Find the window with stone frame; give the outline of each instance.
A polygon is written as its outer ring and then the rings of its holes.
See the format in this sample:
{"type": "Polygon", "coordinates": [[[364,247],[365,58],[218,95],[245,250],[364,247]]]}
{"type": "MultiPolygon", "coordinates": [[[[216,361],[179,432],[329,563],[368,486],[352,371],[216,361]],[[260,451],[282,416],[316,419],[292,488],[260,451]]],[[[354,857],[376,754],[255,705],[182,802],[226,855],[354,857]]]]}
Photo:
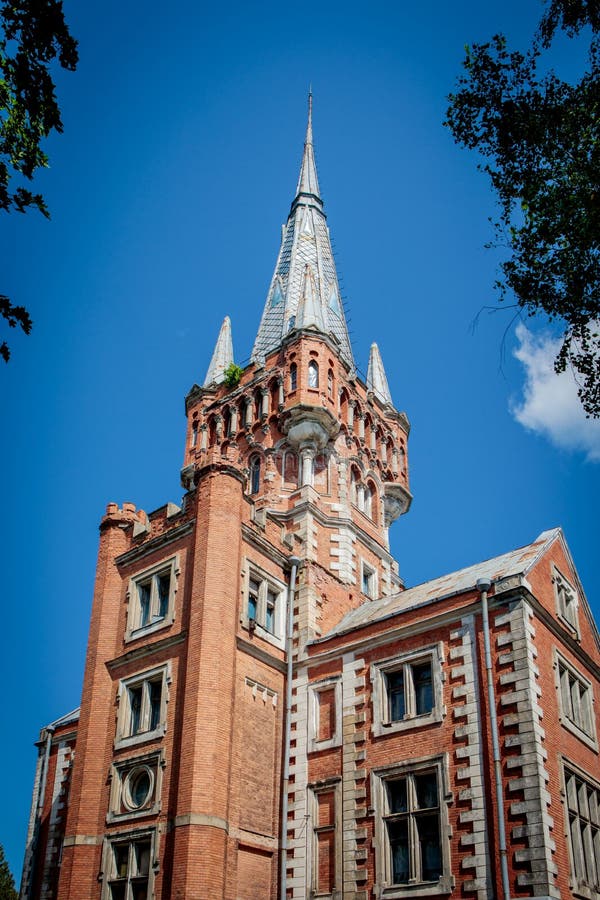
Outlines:
{"type": "Polygon", "coordinates": [[[559,618],[579,637],[578,607],[578,599],[577,592],[573,586],[559,570],[555,566],[553,569],[553,578],[556,602],[556,608],[559,618]]]}
{"type": "Polygon", "coordinates": [[[566,801],[565,812],[567,819],[571,869],[571,886],[576,896],[596,900],[600,895],[600,784],[565,761],[563,770],[566,801]]]}
{"type": "Polygon", "coordinates": [[[439,756],[412,760],[373,771],[371,775],[372,796],[375,819],[375,884],[377,896],[389,898],[424,897],[451,892],[453,885],[450,867],[448,804],[452,798],[449,792],[445,756],[439,756]]]}
{"type": "Polygon", "coordinates": [[[375,569],[369,565],[363,560],[361,560],[361,592],[372,599],[375,599],[377,595],[377,574],[375,569]]]}
{"type": "Polygon", "coordinates": [[[342,838],[340,825],[338,818],[341,812],[341,778],[334,777],[309,787],[310,795],[309,811],[312,836],[310,851],[311,897],[325,899],[339,896],[341,874],[338,861],[342,859],[342,838]]]}
{"type": "Polygon", "coordinates": [[[153,888],[155,862],[155,830],[145,830],[132,832],[107,840],[105,847],[104,867],[105,885],[103,900],[147,900],[154,895],[153,888]]]}
{"type": "Polygon", "coordinates": [[[164,764],[164,751],[159,751],[114,762],[111,771],[111,786],[109,812],[107,816],[107,823],[153,814],[157,814],[160,810],[162,771],[164,764]]]}
{"type": "Polygon", "coordinates": [[[170,680],[168,664],[122,679],[119,685],[118,700],[117,732],[114,747],[123,747],[162,737],[166,729],[166,713],[168,684],[170,680]]]}
{"type": "Polygon", "coordinates": [[[563,726],[567,728],[592,747],[598,749],[596,737],[593,704],[593,684],[579,672],[575,667],[556,651],[555,660],[557,674],[560,715],[560,720],[563,726]]]}
{"type": "Polygon", "coordinates": [[[283,641],[285,610],[285,586],[253,564],[249,564],[247,568],[244,613],[242,619],[244,625],[252,632],[257,632],[262,637],[278,645],[283,645],[283,641]]]}
{"type": "Polygon", "coordinates": [[[373,664],[370,671],[372,686],[373,717],[372,732],[378,736],[425,725],[440,722],[445,714],[442,695],[443,672],[442,668],[443,652],[441,643],[397,655],[373,664]]]}
{"type": "Polygon", "coordinates": [[[132,640],[165,627],[174,621],[175,613],[175,601],[179,572],[179,556],[174,556],[131,578],[129,584],[127,595],[128,605],[127,623],[125,639],[132,640]]]}
{"type": "Polygon", "coordinates": [[[308,684],[309,725],[309,752],[319,751],[341,745],[342,739],[342,688],[341,677],[333,676],[308,684]]]}

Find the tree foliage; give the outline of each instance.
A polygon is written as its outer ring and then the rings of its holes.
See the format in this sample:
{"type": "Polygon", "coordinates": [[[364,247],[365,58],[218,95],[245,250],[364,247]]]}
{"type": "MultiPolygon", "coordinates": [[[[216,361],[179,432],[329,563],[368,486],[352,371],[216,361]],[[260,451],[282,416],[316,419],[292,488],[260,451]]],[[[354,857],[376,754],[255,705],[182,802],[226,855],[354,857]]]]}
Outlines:
{"type": "Polygon", "coordinates": [[[3,847],[0,844],[0,900],[17,900],[18,894],[15,888],[15,883],[8,864],[5,858],[3,847]]]}
{"type": "Polygon", "coordinates": [[[562,345],[554,365],[558,373],[571,366],[578,384],[580,399],[587,416],[600,417],[600,0],[549,0],[530,48],[524,53],[509,49],[505,36],[496,34],[489,42],[468,47],[456,93],[450,94],[446,122],[458,144],[477,151],[484,158],[478,167],[488,173],[500,207],[494,244],[509,246],[509,255],[501,264],[501,275],[495,283],[501,300],[511,296],[527,316],[543,313],[563,328],[562,345]],[[568,82],[546,67],[547,55],[558,30],[586,45],[587,66],[579,81],[568,82]]]}
{"type": "MultiPolygon", "coordinates": [[[[77,44],[70,34],[64,19],[62,0],[0,0],[0,210],[24,212],[32,206],[48,218],[49,214],[42,195],[31,191],[30,184],[37,169],[48,166],[48,158],[42,147],[42,142],[52,131],[63,132],[63,125],[49,66],[56,60],[67,70],[75,70],[78,61],[77,44]]],[[[6,296],[0,294],[0,315],[12,328],[18,325],[28,334],[31,329],[31,319],[23,307],[13,305],[6,296]]],[[[0,354],[7,362],[10,354],[7,343],[0,344],[0,354]]]]}

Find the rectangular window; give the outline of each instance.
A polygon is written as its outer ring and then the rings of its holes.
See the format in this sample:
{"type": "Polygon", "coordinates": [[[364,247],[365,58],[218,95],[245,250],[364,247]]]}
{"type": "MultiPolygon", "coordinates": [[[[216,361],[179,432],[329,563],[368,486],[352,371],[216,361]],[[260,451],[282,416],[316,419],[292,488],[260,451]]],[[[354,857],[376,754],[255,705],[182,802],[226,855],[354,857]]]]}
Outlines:
{"type": "Polygon", "coordinates": [[[597,749],[594,717],[593,710],[593,689],[592,684],[561,656],[556,652],[556,664],[558,676],[559,702],[562,724],[595,749],[597,749]]]}
{"type": "Polygon", "coordinates": [[[255,630],[263,637],[280,644],[283,637],[284,605],[285,590],[284,585],[278,583],[269,576],[255,569],[251,569],[248,574],[247,581],[244,622],[251,632],[255,630]]]}
{"type": "Polygon", "coordinates": [[[167,668],[163,666],[121,681],[119,692],[119,710],[115,746],[125,746],[142,741],[161,737],[165,732],[167,691],[167,668]]]}
{"type": "Polygon", "coordinates": [[[104,895],[108,900],[147,900],[151,896],[153,875],[152,868],[153,834],[147,832],[131,839],[111,841],[108,845],[107,856],[107,890],[104,895]]]}
{"type": "Polygon", "coordinates": [[[174,605],[179,569],[177,558],[173,558],[131,578],[128,593],[128,614],[126,640],[134,639],[170,624],[174,619],[174,605]]]}
{"type": "Polygon", "coordinates": [[[440,721],[444,712],[441,700],[441,648],[437,646],[404,654],[371,666],[371,677],[373,685],[373,734],[382,734],[394,730],[440,721]]]}
{"type": "Polygon", "coordinates": [[[568,818],[568,825],[571,859],[572,874],[575,890],[585,897],[598,898],[600,891],[600,785],[593,783],[583,776],[565,767],[564,771],[568,818]]]}
{"type": "Polygon", "coordinates": [[[373,599],[376,597],[377,591],[376,574],[375,570],[368,565],[362,560],[361,587],[362,593],[373,599]]]}
{"type": "Polygon", "coordinates": [[[372,777],[373,796],[376,812],[376,880],[380,890],[385,888],[385,897],[426,896],[435,893],[447,893],[451,888],[452,881],[449,870],[449,855],[447,817],[447,793],[444,788],[445,774],[442,757],[416,761],[373,772],[372,777]]]}
{"type": "Polygon", "coordinates": [[[309,731],[309,752],[315,752],[341,745],[342,733],[342,685],[340,676],[332,676],[308,685],[309,731]]]}
{"type": "Polygon", "coordinates": [[[553,568],[553,578],[555,590],[556,607],[559,618],[571,628],[577,636],[579,635],[578,616],[578,600],[576,590],[557,568],[553,568]]]}
{"type": "Polygon", "coordinates": [[[310,816],[312,827],[312,838],[310,851],[311,863],[311,897],[331,898],[337,896],[339,872],[336,862],[342,857],[341,830],[336,824],[336,811],[341,808],[341,779],[330,779],[310,789],[310,816]]]}

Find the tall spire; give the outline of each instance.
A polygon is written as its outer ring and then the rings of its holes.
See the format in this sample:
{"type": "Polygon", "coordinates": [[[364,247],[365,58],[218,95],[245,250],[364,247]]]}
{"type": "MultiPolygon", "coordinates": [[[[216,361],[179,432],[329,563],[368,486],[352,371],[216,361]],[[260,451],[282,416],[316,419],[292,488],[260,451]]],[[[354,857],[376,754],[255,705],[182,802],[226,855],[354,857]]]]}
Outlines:
{"type": "Polygon", "coordinates": [[[382,403],[393,405],[387,379],[379,349],[377,343],[371,345],[366,382],[368,390],[373,392],[382,403]]]}
{"type": "Polygon", "coordinates": [[[314,155],[312,128],[312,91],[309,91],[308,100],[308,117],[306,134],[302,162],[296,192],[296,201],[300,195],[309,195],[321,202],[319,186],[314,155]]]}
{"type": "Polygon", "coordinates": [[[212,357],[206,375],[203,386],[206,387],[223,381],[225,371],[233,362],[233,349],[230,317],[226,316],[222,324],[212,357]]]}
{"type": "Polygon", "coordinates": [[[342,304],[337,274],[321,197],[314,154],[312,127],[312,92],[309,92],[307,128],[299,177],[296,192],[286,224],[283,228],[282,242],[252,354],[252,360],[262,362],[268,353],[280,346],[285,335],[294,328],[311,327],[334,338],[339,353],[350,369],[354,371],[354,361],[342,304]]]}

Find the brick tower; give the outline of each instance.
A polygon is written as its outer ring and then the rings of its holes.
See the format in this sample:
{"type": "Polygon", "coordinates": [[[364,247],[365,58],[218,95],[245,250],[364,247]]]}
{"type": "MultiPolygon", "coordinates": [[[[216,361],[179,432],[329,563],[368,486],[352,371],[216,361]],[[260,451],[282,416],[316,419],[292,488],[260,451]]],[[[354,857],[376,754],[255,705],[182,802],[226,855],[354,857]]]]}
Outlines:
{"type": "Polygon", "coordinates": [[[234,369],[230,321],[225,318],[203,386],[194,385],[186,398],[187,430],[182,482],[186,492],[181,508],[170,503],[148,515],[129,504],[110,504],[102,521],[97,575],[58,896],[78,900],[100,896],[114,899],[147,897],[195,898],[252,896],[263,900],[277,894],[286,714],[287,641],[293,638],[294,658],[303,657],[306,642],[322,634],[366,599],[398,591],[401,582],[388,548],[387,526],[409,506],[406,446],[409,428],[406,417],[394,409],[377,346],[372,347],[366,384],[356,374],[315,166],[309,97],[309,117],[300,174],[250,363],[242,372],[234,369]],[[292,604],[293,635],[286,634],[288,604],[292,604]],[[294,599],[287,590],[292,569],[296,586],[294,599]]]}

